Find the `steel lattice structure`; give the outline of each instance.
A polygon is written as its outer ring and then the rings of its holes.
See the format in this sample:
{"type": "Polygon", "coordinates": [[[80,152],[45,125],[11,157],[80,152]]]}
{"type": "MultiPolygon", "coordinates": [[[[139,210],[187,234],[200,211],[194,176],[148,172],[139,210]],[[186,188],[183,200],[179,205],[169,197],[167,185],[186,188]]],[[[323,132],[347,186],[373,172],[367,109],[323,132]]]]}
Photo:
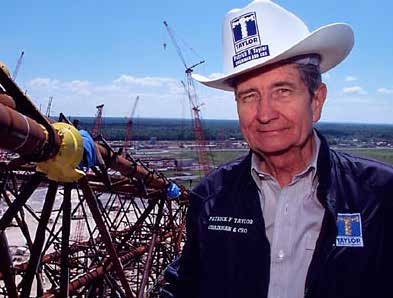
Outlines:
{"type": "MultiPolygon", "coordinates": [[[[6,73],[0,67],[0,82],[4,92],[0,96],[0,148],[19,154],[18,158],[0,161],[0,201],[6,208],[0,219],[0,296],[9,297],[155,297],[160,284],[162,272],[166,265],[179,254],[183,240],[188,193],[181,185],[178,198],[168,197],[167,189],[174,184],[160,173],[148,168],[141,162],[128,155],[124,158],[116,152],[101,138],[94,142],[99,162],[84,173],[74,169],[71,176],[58,177],[45,167],[46,162],[60,159],[62,154],[68,154],[63,147],[66,136],[71,127],[66,118],[61,116],[62,126],[56,126],[41,114],[6,73]],[[23,252],[24,258],[17,258],[12,242],[16,239],[26,243],[27,251],[23,252]]],[[[65,169],[59,167],[60,174],[65,169]]],[[[64,168],[70,167],[64,163],[64,168]]]]}

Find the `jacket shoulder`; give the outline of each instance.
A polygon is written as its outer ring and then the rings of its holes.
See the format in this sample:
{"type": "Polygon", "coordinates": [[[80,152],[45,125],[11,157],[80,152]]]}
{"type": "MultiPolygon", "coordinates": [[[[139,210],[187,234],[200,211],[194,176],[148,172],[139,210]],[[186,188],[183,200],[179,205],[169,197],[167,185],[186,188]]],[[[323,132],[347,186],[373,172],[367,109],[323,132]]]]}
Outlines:
{"type": "Polygon", "coordinates": [[[215,195],[221,191],[226,186],[230,186],[232,181],[236,180],[238,177],[247,171],[250,171],[251,159],[251,154],[247,154],[239,157],[221,165],[202,178],[199,184],[191,191],[192,195],[199,197],[204,200],[215,195]]]}
{"type": "Polygon", "coordinates": [[[386,163],[379,161],[342,152],[340,152],[330,149],[331,157],[334,162],[340,169],[344,174],[353,176],[359,181],[366,184],[370,187],[375,188],[385,188],[387,187],[392,188],[393,184],[393,167],[386,163]]]}

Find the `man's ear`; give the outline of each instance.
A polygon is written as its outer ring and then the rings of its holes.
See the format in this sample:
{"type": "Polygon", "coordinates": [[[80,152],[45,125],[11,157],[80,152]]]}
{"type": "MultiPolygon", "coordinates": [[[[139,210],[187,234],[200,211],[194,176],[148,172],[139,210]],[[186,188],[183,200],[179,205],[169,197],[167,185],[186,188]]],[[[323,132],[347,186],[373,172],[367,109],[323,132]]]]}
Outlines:
{"type": "Polygon", "coordinates": [[[325,84],[321,82],[321,85],[315,90],[311,105],[312,107],[313,121],[314,123],[318,121],[319,120],[321,116],[322,110],[327,94],[327,88],[325,84]]]}

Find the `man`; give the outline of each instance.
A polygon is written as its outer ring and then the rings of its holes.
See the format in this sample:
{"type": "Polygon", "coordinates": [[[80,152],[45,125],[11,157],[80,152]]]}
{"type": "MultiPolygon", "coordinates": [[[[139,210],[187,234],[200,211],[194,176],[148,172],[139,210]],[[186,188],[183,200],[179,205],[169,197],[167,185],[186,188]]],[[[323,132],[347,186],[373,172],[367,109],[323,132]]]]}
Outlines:
{"type": "Polygon", "coordinates": [[[223,31],[225,75],[213,81],[195,74],[195,79],[211,87],[234,91],[241,130],[250,147],[250,154],[222,166],[205,177],[190,195],[191,204],[187,220],[187,240],[181,256],[165,273],[170,284],[164,289],[162,296],[177,297],[265,297],[273,298],[322,297],[393,297],[393,290],[390,286],[393,264],[393,224],[391,219],[393,210],[393,169],[385,164],[348,155],[331,150],[323,136],[313,129],[313,124],[319,120],[328,89],[321,81],[321,74],[338,64],[348,55],[353,45],[353,32],[347,24],[334,24],[323,27],[311,33],[299,18],[268,0],[256,0],[244,8],[230,11],[225,18],[223,31]]]}

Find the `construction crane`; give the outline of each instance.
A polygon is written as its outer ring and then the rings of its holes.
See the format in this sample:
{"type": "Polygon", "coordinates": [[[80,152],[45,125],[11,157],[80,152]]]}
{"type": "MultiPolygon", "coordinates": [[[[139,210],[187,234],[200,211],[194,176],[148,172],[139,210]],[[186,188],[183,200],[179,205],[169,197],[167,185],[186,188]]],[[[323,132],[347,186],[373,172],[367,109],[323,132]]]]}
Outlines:
{"type": "Polygon", "coordinates": [[[24,54],[24,51],[22,51],[20,56],[19,57],[17,61],[16,66],[13,73],[12,78],[15,81],[16,78],[20,68],[24,54]]]}
{"type": "Polygon", "coordinates": [[[193,65],[189,66],[187,64],[180,48],[175,38],[174,34],[172,30],[169,26],[165,20],[164,25],[170,37],[178,55],[180,58],[185,69],[186,79],[187,83],[185,84],[182,80],[182,83],[188,97],[191,108],[191,112],[193,121],[193,128],[195,135],[197,143],[197,147],[199,163],[201,171],[205,174],[209,172],[211,167],[210,162],[207,155],[207,148],[205,139],[201,123],[200,109],[200,105],[196,94],[194,82],[191,75],[195,67],[205,62],[204,60],[201,61],[193,65]]]}
{"type": "Polygon", "coordinates": [[[97,138],[101,133],[102,117],[103,110],[104,104],[103,104],[96,106],[97,110],[97,111],[95,119],[92,131],[92,135],[93,139],[97,138]]]}
{"type": "Polygon", "coordinates": [[[136,109],[139,100],[139,96],[137,96],[134,103],[132,110],[132,111],[129,118],[126,118],[127,122],[127,127],[125,137],[122,154],[124,156],[126,156],[127,149],[130,147],[130,143],[132,135],[132,131],[133,119],[136,109]]]}
{"type": "Polygon", "coordinates": [[[49,97],[49,101],[47,106],[46,115],[48,117],[50,117],[52,103],[53,97],[51,97],[53,96],[49,97]]]}

